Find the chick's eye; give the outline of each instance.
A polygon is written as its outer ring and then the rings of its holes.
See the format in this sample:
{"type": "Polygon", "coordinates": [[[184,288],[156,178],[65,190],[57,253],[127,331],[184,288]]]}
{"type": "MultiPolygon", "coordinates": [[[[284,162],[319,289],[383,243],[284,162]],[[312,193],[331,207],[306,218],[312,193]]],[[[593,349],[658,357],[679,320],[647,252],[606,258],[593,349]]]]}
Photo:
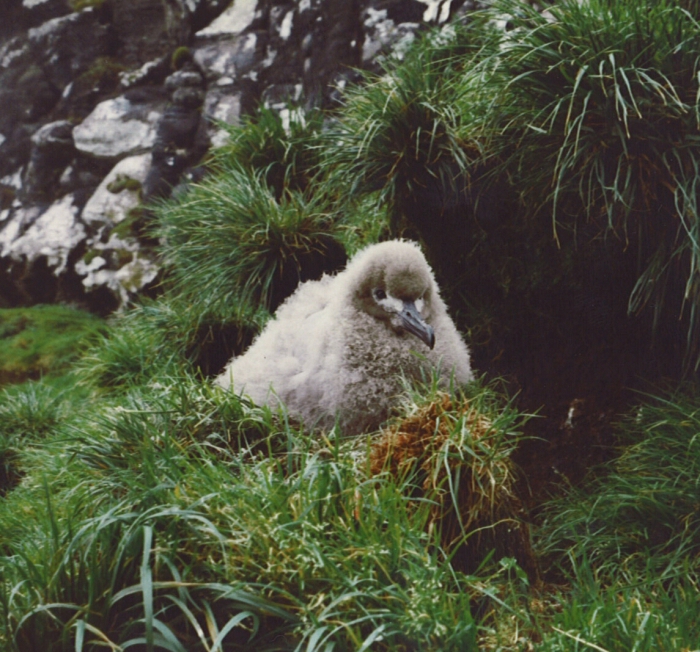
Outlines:
{"type": "Polygon", "coordinates": [[[374,298],[380,301],[386,299],[387,296],[385,291],[380,288],[378,288],[374,290],[374,298]]]}

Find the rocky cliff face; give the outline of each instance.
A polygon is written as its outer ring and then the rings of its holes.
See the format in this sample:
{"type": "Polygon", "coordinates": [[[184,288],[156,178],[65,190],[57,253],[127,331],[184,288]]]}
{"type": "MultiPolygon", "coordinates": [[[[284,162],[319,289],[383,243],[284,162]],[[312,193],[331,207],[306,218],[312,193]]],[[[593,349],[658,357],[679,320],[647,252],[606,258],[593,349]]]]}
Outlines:
{"type": "Polygon", "coordinates": [[[470,6],[462,0],[153,0],[2,0],[0,7],[0,307],[44,302],[71,302],[105,314],[126,303],[136,293],[147,291],[157,278],[158,264],[149,247],[137,236],[142,203],[167,194],[223,136],[217,122],[235,123],[262,102],[280,110],[290,102],[327,107],[355,68],[376,66],[378,58],[410,40],[423,25],[441,23],[470,6]]]}

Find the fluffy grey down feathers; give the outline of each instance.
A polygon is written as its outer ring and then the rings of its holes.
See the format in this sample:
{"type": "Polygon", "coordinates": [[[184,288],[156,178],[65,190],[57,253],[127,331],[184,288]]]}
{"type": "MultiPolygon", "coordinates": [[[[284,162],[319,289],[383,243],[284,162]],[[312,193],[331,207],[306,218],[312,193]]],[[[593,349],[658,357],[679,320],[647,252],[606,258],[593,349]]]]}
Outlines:
{"type": "Polygon", "coordinates": [[[309,427],[331,428],[337,421],[345,434],[355,434],[375,429],[385,420],[402,389],[401,374],[418,378],[426,366],[438,368],[444,380],[465,383],[472,378],[468,350],[447,312],[431,270],[418,246],[406,241],[391,241],[369,246],[358,253],[341,273],[303,284],[285,302],[245,354],[232,360],[215,382],[225,388],[231,388],[258,404],[274,405],[284,402],[290,415],[301,419],[309,427]]]}

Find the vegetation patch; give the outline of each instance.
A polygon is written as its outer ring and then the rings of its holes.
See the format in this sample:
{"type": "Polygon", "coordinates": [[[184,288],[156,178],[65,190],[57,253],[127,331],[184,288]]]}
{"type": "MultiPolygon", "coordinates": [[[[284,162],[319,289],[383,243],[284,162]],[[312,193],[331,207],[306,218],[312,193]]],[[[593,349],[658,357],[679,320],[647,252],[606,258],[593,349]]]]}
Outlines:
{"type": "Polygon", "coordinates": [[[320,142],[324,116],[318,111],[307,111],[291,105],[284,111],[285,119],[277,112],[263,107],[255,114],[246,118],[241,126],[223,125],[229,136],[229,141],[216,151],[215,160],[218,164],[228,167],[233,163],[249,171],[259,174],[278,199],[288,190],[302,192],[308,188],[318,172],[321,156],[320,142]]]}
{"type": "Polygon", "coordinates": [[[332,234],[338,231],[322,199],[307,197],[298,192],[286,192],[279,202],[262,176],[231,167],[193,189],[186,199],[160,211],[160,234],[166,240],[164,254],[172,269],[172,279],[179,293],[205,297],[214,310],[223,305],[244,302],[274,310],[295,289],[299,282],[320,277],[324,271],[333,271],[342,267],[346,259],[344,249],[332,234]]]}
{"type": "Polygon", "coordinates": [[[64,373],[79,356],[89,343],[93,341],[103,328],[103,321],[89,313],[55,304],[55,306],[39,306],[28,308],[0,309],[0,385],[21,382],[27,379],[50,375],[55,376],[64,373]]]}
{"type": "MultiPolygon", "coordinates": [[[[332,114],[264,110],[230,130],[230,142],[212,155],[209,176],[153,210],[165,271],[158,299],[141,301],[106,324],[58,306],[0,311],[0,382],[46,376],[0,391],[0,647],[13,652],[109,649],[182,650],[338,651],[601,650],[606,652],[698,650],[700,536],[697,365],[697,167],[699,43],[696,2],[563,0],[541,14],[528,5],[505,0],[471,16],[468,25],[448,25],[417,39],[410,51],[344,94],[344,105],[332,114]],[[396,235],[422,239],[455,320],[469,336],[475,369],[507,375],[498,387],[477,382],[442,393],[430,382],[406,389],[405,401],[383,431],[346,439],[336,428],[310,434],[283,411],[251,404],[210,384],[227,360],[247,347],[273,311],[302,281],[338,270],[359,246],[396,235]],[[677,390],[641,397],[629,389],[661,377],[677,390]],[[86,339],[92,345],[71,365],[86,339]],[[590,470],[590,459],[609,461],[590,470]]],[[[139,232],[146,217],[138,207],[122,228],[139,232]]]]}
{"type": "Polygon", "coordinates": [[[618,578],[647,572],[655,574],[659,580],[676,582],[681,567],[683,578],[700,580],[700,482],[700,421],[697,391],[693,389],[651,399],[643,404],[620,424],[621,455],[607,465],[605,473],[580,488],[571,488],[565,497],[549,506],[543,532],[547,533],[546,551],[566,550],[567,557],[574,564],[591,563],[606,577],[618,578]]]}
{"type": "Polygon", "coordinates": [[[67,384],[64,380],[64,388],[50,382],[31,382],[10,386],[0,391],[0,497],[15,486],[23,474],[23,453],[29,445],[41,445],[44,439],[52,433],[66,415],[70,402],[64,389],[67,384]]]}
{"type": "Polygon", "coordinates": [[[72,418],[68,443],[49,436],[63,453],[37,451],[31,459],[31,478],[41,469],[53,474],[15,489],[0,507],[3,534],[2,635],[15,649],[29,650],[40,641],[53,640],[53,651],[108,642],[113,646],[138,640],[169,649],[208,649],[218,640],[225,649],[322,649],[332,644],[343,649],[411,650],[475,650],[476,624],[470,614],[469,578],[453,572],[427,526],[431,514],[427,505],[407,508],[403,488],[388,477],[368,480],[356,463],[358,439],[343,443],[308,436],[288,426],[283,416],[244,404],[237,398],[183,377],[163,385],[163,375],[159,387],[135,389],[117,405],[72,418]],[[243,442],[252,435],[256,442],[251,448],[243,442]]]}
{"type": "MultiPolygon", "coordinates": [[[[76,87],[86,92],[95,91],[103,92],[112,90],[119,83],[119,75],[128,69],[115,58],[107,56],[97,58],[91,66],[76,79],[76,87]]],[[[94,0],[77,0],[85,4],[76,10],[76,11],[89,7],[87,6],[98,8],[102,6],[103,2],[94,0]]]]}
{"type": "MultiPolygon", "coordinates": [[[[518,630],[523,640],[537,640],[537,650],[603,649],[611,652],[696,649],[700,641],[697,628],[700,606],[697,599],[700,576],[698,549],[698,434],[700,430],[697,416],[699,404],[696,387],[685,387],[673,393],[661,392],[659,397],[648,397],[619,423],[620,455],[578,487],[571,486],[565,494],[545,505],[543,517],[533,536],[544,568],[545,590],[532,595],[513,585],[509,599],[513,612],[483,637],[489,649],[500,649],[518,630]]],[[[519,649],[515,644],[504,649],[519,649]]]]}
{"type": "Polygon", "coordinates": [[[171,56],[171,66],[173,70],[180,70],[185,64],[193,61],[193,56],[189,47],[181,46],[174,50],[171,56]]]}
{"type": "Polygon", "coordinates": [[[128,190],[133,192],[137,192],[141,190],[141,182],[127,175],[119,174],[112,182],[107,185],[107,190],[111,193],[118,194],[124,190],[128,190]]]}
{"type": "Polygon", "coordinates": [[[169,297],[151,301],[143,300],[139,306],[123,314],[113,317],[107,330],[83,356],[77,364],[77,372],[84,386],[121,393],[135,386],[156,382],[159,377],[187,372],[202,373],[207,376],[217,375],[234,354],[240,354],[251,342],[269,316],[266,311],[252,311],[247,307],[233,304],[220,311],[208,310],[200,304],[192,304],[181,298],[169,297]]]}
{"type": "Polygon", "coordinates": [[[531,548],[529,528],[523,519],[524,511],[515,491],[515,470],[510,456],[518,442],[518,432],[512,430],[515,415],[507,410],[496,411],[488,403],[484,392],[474,394],[474,400],[438,392],[427,401],[411,405],[406,411],[407,415],[384,431],[370,451],[371,471],[374,476],[387,472],[398,481],[409,476],[420,492],[419,497],[431,502],[431,527],[439,530],[444,549],[452,554],[453,565],[459,565],[466,572],[474,572],[495,552],[498,558],[513,557],[535,582],[538,576],[537,563],[531,548]],[[486,406],[492,409],[485,413],[486,406]]]}

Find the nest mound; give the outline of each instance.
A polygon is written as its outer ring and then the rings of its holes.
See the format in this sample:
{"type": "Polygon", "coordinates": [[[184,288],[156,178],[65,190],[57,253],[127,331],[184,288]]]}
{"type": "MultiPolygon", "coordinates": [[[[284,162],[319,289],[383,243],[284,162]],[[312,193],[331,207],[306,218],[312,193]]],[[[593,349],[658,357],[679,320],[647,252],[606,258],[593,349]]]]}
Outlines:
{"type": "Polygon", "coordinates": [[[494,422],[466,399],[457,400],[445,393],[439,393],[430,403],[417,407],[412,414],[385,429],[372,447],[370,454],[370,471],[372,475],[388,473],[400,481],[412,476],[411,486],[414,498],[428,498],[432,503],[429,527],[439,527],[443,548],[453,555],[453,566],[468,573],[474,572],[493,550],[496,558],[514,557],[533,583],[539,578],[537,564],[531,547],[529,527],[524,518],[524,508],[515,493],[515,468],[511,458],[515,442],[496,426],[494,422]]]}

